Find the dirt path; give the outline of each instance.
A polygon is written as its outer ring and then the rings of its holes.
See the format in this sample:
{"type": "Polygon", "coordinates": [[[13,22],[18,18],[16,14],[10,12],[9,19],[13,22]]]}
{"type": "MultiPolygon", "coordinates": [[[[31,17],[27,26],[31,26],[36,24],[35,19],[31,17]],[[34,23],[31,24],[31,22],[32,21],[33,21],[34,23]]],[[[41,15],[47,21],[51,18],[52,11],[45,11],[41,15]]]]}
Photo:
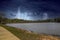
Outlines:
{"type": "Polygon", "coordinates": [[[4,28],[2,27],[0,27],[0,40],[21,40],[18,38],[10,32],[4,28]]]}

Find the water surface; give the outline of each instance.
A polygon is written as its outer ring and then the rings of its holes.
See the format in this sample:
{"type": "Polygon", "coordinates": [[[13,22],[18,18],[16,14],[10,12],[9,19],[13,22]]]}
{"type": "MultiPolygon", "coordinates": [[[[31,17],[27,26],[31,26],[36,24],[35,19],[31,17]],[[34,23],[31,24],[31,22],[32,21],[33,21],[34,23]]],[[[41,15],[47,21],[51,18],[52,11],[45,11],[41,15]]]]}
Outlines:
{"type": "Polygon", "coordinates": [[[15,27],[27,30],[36,32],[37,33],[41,33],[52,34],[56,35],[54,34],[59,35],[60,35],[60,23],[14,23],[10,24],[7,24],[5,25],[15,27]]]}

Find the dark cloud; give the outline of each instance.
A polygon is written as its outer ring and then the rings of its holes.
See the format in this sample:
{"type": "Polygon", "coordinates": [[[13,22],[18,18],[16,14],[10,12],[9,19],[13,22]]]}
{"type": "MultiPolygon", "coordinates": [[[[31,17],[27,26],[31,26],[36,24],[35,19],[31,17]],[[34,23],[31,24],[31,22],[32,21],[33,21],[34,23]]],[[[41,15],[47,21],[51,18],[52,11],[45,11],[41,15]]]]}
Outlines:
{"type": "MultiPolygon", "coordinates": [[[[18,7],[20,7],[20,11],[21,13],[20,14],[29,14],[26,16],[33,18],[31,19],[42,19],[42,18],[44,14],[44,13],[48,14],[49,19],[50,18],[59,17],[60,15],[60,1],[58,0],[0,0],[0,9],[1,11],[5,11],[6,13],[6,15],[11,15],[6,17],[15,17],[17,14],[18,7]],[[29,15],[31,12],[33,14],[29,15]],[[25,13],[26,12],[28,13],[25,13]]],[[[0,14],[1,14],[1,13],[0,12],[0,14]]]]}

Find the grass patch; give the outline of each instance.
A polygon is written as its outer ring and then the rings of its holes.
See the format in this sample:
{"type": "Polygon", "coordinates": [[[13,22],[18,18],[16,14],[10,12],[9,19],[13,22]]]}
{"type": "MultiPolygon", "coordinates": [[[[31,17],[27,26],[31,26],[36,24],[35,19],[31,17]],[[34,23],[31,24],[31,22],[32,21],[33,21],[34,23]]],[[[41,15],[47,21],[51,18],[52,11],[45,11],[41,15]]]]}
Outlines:
{"type": "Polygon", "coordinates": [[[39,39],[39,34],[29,33],[25,30],[20,29],[12,27],[9,27],[5,25],[0,25],[5,28],[12,33],[22,40],[39,40],[40,38],[39,39]]]}

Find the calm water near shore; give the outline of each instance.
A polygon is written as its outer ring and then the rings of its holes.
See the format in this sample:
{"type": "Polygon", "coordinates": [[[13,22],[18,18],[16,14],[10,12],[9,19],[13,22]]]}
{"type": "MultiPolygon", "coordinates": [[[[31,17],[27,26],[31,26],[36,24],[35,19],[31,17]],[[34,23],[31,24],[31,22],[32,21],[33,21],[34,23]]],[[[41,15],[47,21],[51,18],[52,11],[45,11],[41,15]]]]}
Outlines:
{"type": "Polygon", "coordinates": [[[60,23],[10,23],[12,24],[7,24],[5,25],[15,27],[19,28],[31,31],[38,33],[42,33],[51,34],[55,34],[53,35],[57,34],[55,35],[60,35],[60,23]]]}

